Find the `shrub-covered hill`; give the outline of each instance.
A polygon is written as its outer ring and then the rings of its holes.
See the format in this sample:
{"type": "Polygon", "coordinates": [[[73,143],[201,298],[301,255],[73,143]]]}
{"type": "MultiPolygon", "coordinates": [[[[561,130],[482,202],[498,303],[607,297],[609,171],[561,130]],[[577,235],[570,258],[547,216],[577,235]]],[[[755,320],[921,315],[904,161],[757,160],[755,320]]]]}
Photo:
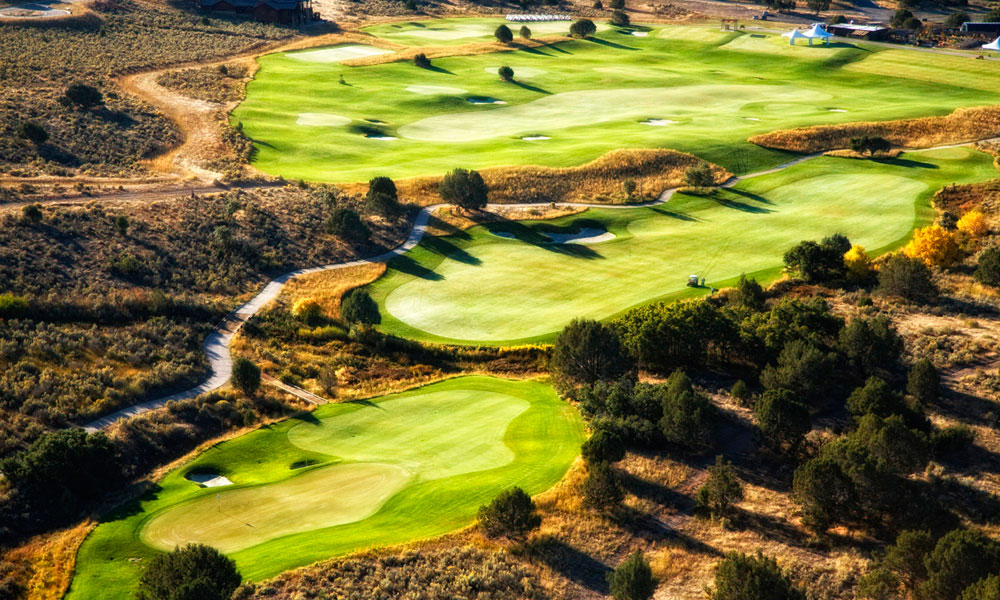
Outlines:
{"type": "Polygon", "coordinates": [[[193,3],[151,3],[128,0],[105,0],[95,3],[95,12],[77,18],[35,23],[0,23],[0,172],[22,175],[42,173],[62,174],[78,169],[97,174],[138,172],[137,161],[159,151],[178,140],[178,134],[169,120],[120,90],[114,80],[115,75],[168,64],[208,59],[242,51],[295,34],[295,30],[280,26],[239,19],[206,17],[196,14],[193,3]],[[100,90],[105,104],[85,108],[59,102],[69,85],[80,82],[100,90]],[[48,139],[40,143],[24,136],[21,129],[26,120],[38,124],[48,133],[48,139]]]}

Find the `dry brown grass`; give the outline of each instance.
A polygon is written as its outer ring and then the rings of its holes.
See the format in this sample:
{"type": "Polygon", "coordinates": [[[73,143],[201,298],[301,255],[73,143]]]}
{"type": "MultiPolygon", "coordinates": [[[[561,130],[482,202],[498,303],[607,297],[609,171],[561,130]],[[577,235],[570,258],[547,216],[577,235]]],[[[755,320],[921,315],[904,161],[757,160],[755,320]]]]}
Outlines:
{"type": "Polygon", "coordinates": [[[318,302],[325,315],[332,318],[339,318],[340,303],[344,294],[354,288],[369,284],[382,276],[386,269],[386,263],[370,263],[348,268],[323,271],[300,276],[289,281],[282,293],[283,298],[292,306],[299,300],[311,298],[318,302]]]}
{"type": "Polygon", "coordinates": [[[781,130],[751,137],[748,141],[763,147],[806,153],[827,151],[849,147],[849,138],[861,136],[877,136],[887,138],[893,145],[905,148],[920,148],[946,144],[976,141],[1000,136],[1000,106],[958,108],[948,116],[930,117],[879,122],[861,122],[781,130]]]}
{"type": "Polygon", "coordinates": [[[92,521],[86,521],[74,527],[37,537],[9,551],[5,558],[10,561],[26,566],[30,573],[25,600],[59,600],[67,589],[72,578],[78,548],[95,525],[92,521]]]}
{"type": "MultiPolygon", "coordinates": [[[[660,149],[618,149],[584,165],[563,168],[532,166],[516,166],[485,169],[480,172],[490,189],[490,201],[496,203],[513,203],[586,202],[616,204],[627,203],[621,184],[626,180],[632,179],[638,185],[633,201],[649,200],[658,196],[663,190],[682,185],[686,170],[705,162],[695,156],[677,151],[660,149]]],[[[442,177],[417,177],[396,182],[400,197],[405,201],[425,206],[442,202],[437,190],[442,177]]],[[[350,184],[342,187],[349,193],[362,194],[367,190],[367,184],[350,184]]],[[[711,165],[717,182],[725,181],[731,175],[719,166],[711,165]]]]}
{"type": "Polygon", "coordinates": [[[485,211],[469,212],[453,207],[444,207],[434,212],[435,219],[430,222],[426,230],[427,235],[442,236],[454,233],[458,230],[463,230],[486,223],[503,221],[548,220],[579,213],[585,211],[586,207],[571,207],[546,204],[541,204],[535,207],[526,208],[522,207],[495,207],[485,211]]]}

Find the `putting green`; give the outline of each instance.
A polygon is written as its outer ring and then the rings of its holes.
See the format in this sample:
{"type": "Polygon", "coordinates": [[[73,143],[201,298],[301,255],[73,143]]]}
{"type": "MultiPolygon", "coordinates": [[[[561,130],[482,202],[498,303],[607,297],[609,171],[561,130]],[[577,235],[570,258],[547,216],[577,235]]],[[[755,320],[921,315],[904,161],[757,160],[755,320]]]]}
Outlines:
{"type": "MultiPolygon", "coordinates": [[[[432,69],[422,69],[407,61],[357,67],[299,60],[304,53],[276,53],[259,58],[260,69],[232,117],[257,144],[255,166],[266,172],[292,179],[335,182],[364,181],[380,174],[395,178],[441,174],[457,167],[476,169],[526,164],[562,167],[579,165],[621,147],[671,148],[692,153],[740,173],[771,167],[786,161],[789,155],[747,144],[748,137],[777,129],[854,121],[881,120],[945,114],[958,107],[995,103],[993,90],[1000,88],[1000,65],[947,55],[851,44],[789,46],[784,38],[772,34],[725,32],[702,26],[656,26],[644,37],[634,37],[626,30],[610,28],[586,40],[569,39],[551,45],[486,54],[434,58],[432,69]],[[319,128],[297,124],[300,113],[334,114],[351,120],[347,124],[319,128]],[[495,71],[502,64],[515,70],[515,82],[501,82],[495,71]],[[544,145],[522,140],[523,134],[550,136],[544,145]],[[648,119],[678,121],[666,128],[643,125],[648,119]],[[497,99],[501,104],[469,102],[474,97],[497,99]]],[[[500,19],[449,20],[380,25],[367,31],[404,44],[419,36],[467,36],[472,30],[492,32],[500,19]]]]}
{"type": "Polygon", "coordinates": [[[341,45],[327,48],[289,52],[288,56],[294,60],[318,63],[337,63],[342,61],[391,53],[391,51],[372,46],[362,45],[341,45]]]}
{"type": "Polygon", "coordinates": [[[391,262],[387,275],[369,287],[383,307],[383,328],[390,332],[419,339],[468,343],[512,343],[547,340],[573,317],[606,319],[632,306],[663,297],[679,297],[700,292],[685,287],[688,274],[706,277],[709,286],[722,287],[745,271],[766,278],[777,274],[783,253],[799,241],[841,233],[875,253],[900,244],[926,215],[929,196],[943,185],[996,178],[990,156],[963,148],[945,153],[911,153],[894,160],[872,161],[821,157],[769,175],[748,179],[711,197],[677,194],[665,205],[636,209],[591,209],[583,214],[546,223],[531,222],[490,228],[512,232],[520,239],[506,239],[479,228],[452,237],[427,239],[413,253],[391,262]],[[540,244],[540,233],[553,226],[579,228],[595,222],[617,237],[589,247],[540,244]]]}
{"type": "MultiPolygon", "coordinates": [[[[494,41],[494,32],[499,25],[506,24],[517,37],[522,24],[531,30],[533,36],[568,34],[571,21],[561,21],[526,23],[511,23],[501,18],[452,18],[445,19],[414,21],[370,26],[363,29],[364,32],[395,42],[414,46],[459,44],[480,41],[494,41]]],[[[596,23],[599,30],[606,30],[609,26],[605,23],[596,23]]]]}
{"type": "Polygon", "coordinates": [[[190,463],[166,475],[157,491],[104,520],[81,546],[68,600],[132,598],[142,565],[158,551],[193,541],[215,546],[234,559],[244,577],[258,581],[283,571],[334,555],[440,535],[471,524],[478,507],[514,484],[535,495],[557,482],[578,454],[584,431],[577,412],[542,383],[475,376],[458,378],[379,399],[322,406],[304,420],[288,420],[216,445],[190,463]],[[185,478],[186,474],[211,470],[232,480],[232,487],[203,488],[185,478]]]}

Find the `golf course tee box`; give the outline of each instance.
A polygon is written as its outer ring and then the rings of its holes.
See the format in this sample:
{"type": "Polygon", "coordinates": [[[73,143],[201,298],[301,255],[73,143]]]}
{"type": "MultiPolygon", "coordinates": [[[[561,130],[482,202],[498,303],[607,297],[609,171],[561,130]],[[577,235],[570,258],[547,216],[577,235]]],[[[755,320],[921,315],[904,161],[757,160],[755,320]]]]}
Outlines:
{"type": "Polygon", "coordinates": [[[380,398],[325,405],[301,417],[274,424],[217,445],[166,476],[155,492],[105,518],[82,545],[68,599],[115,599],[132,597],[143,565],[155,554],[190,542],[211,545],[234,559],[244,578],[258,581],[298,566],[363,549],[434,537],[472,524],[478,507],[513,485],[536,495],[558,482],[578,454],[584,433],[578,413],[545,384],[471,375],[380,398]],[[192,472],[201,474],[194,479],[220,482],[212,473],[232,484],[206,488],[189,477],[192,472]]]}

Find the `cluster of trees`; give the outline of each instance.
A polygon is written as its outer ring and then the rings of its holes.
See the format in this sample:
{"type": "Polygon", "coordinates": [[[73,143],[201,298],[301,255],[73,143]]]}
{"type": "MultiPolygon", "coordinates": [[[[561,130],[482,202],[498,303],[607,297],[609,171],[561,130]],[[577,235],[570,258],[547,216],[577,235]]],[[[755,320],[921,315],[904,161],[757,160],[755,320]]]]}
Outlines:
{"type": "Polygon", "coordinates": [[[850,138],[849,142],[851,150],[860,154],[866,153],[871,156],[879,152],[888,152],[892,147],[891,143],[886,138],[875,136],[862,136],[850,138]]]}
{"type": "Polygon", "coordinates": [[[857,597],[874,600],[913,598],[920,600],[992,600],[1000,596],[1000,543],[978,531],[955,529],[937,538],[928,530],[909,530],[901,532],[872,570],[859,581],[857,597]]]}
{"type": "Polygon", "coordinates": [[[476,171],[457,168],[445,175],[439,187],[439,194],[444,201],[450,203],[467,210],[479,210],[484,208],[488,202],[489,189],[481,175],[476,171]]]}

